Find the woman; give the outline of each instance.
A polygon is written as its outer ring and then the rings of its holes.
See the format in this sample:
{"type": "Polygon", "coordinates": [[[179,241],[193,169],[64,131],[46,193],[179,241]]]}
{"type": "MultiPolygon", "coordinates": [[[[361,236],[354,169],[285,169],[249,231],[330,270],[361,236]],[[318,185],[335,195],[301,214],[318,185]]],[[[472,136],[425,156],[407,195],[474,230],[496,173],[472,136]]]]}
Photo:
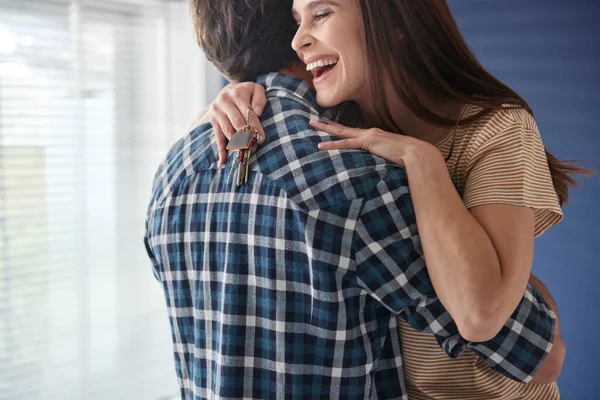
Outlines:
{"type": "MultiPolygon", "coordinates": [[[[545,151],[529,106],[519,95],[484,70],[467,47],[444,0],[399,0],[380,2],[365,0],[294,0],[293,13],[299,27],[292,46],[313,74],[319,105],[333,107],[347,101],[357,102],[367,125],[374,128],[364,130],[344,127],[336,123],[312,123],[314,128],[339,136],[343,140],[324,142],[318,147],[322,150],[362,149],[404,166],[407,172],[428,270],[439,298],[456,321],[473,329],[461,333],[470,341],[484,341],[495,335],[514,310],[521,298],[531,274],[534,239],[562,219],[561,205],[568,200],[568,185],[576,183],[568,174],[586,171],[562,163],[545,151]]],[[[559,399],[555,381],[561,369],[536,374],[533,384],[521,385],[493,372],[469,350],[456,359],[449,360],[437,345],[433,337],[414,330],[402,321],[400,333],[402,339],[408,392],[411,399],[559,399]]],[[[219,132],[233,132],[248,105],[263,107],[266,101],[259,85],[239,84],[218,99],[207,116],[219,132]]],[[[557,324],[554,346],[551,355],[563,362],[565,349],[557,324]]],[[[532,282],[556,309],[548,293],[540,282],[531,277],[532,282]]]]}

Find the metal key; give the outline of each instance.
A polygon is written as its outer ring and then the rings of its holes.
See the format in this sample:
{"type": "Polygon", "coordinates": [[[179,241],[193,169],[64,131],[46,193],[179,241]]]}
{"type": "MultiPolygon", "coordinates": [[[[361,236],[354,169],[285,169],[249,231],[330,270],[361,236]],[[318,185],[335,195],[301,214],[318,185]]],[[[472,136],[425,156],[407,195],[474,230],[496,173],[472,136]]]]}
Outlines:
{"type": "Polygon", "coordinates": [[[233,134],[226,148],[228,150],[233,150],[238,151],[238,154],[232,163],[228,178],[228,183],[230,183],[232,179],[235,167],[237,166],[238,171],[237,184],[239,186],[247,182],[248,178],[249,163],[249,159],[251,155],[256,149],[258,145],[258,130],[249,125],[249,113],[251,109],[250,107],[247,112],[246,119],[247,124],[239,130],[233,134]]]}
{"type": "Polygon", "coordinates": [[[230,183],[234,172],[234,168],[238,167],[238,186],[244,184],[247,180],[249,165],[249,158],[250,156],[257,146],[257,139],[258,131],[250,126],[245,126],[234,134],[226,148],[228,150],[234,150],[239,152],[233,162],[229,174],[228,181],[230,183]]]}

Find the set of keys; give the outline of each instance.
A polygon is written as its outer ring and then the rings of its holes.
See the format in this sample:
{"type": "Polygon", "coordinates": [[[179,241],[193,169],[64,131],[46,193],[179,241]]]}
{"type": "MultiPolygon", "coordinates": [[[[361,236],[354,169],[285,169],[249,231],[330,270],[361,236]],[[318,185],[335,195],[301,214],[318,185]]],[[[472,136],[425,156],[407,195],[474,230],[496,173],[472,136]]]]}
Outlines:
{"type": "Polygon", "coordinates": [[[237,151],[238,153],[232,164],[228,177],[228,183],[231,183],[234,173],[234,169],[237,165],[237,187],[244,184],[248,181],[249,162],[250,156],[255,152],[258,147],[259,131],[249,124],[249,119],[251,108],[248,108],[246,115],[246,125],[232,135],[226,148],[229,151],[237,151]]]}

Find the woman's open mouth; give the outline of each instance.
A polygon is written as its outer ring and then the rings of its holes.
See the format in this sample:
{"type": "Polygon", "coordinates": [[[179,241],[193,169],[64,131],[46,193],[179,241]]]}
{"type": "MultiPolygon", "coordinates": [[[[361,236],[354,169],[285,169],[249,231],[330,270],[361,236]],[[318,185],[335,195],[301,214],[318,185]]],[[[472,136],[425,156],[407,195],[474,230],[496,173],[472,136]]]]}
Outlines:
{"type": "Polygon", "coordinates": [[[322,60],[316,61],[307,65],[306,69],[312,73],[314,77],[313,83],[321,81],[327,77],[330,73],[336,66],[338,62],[338,59],[326,59],[322,60]]]}

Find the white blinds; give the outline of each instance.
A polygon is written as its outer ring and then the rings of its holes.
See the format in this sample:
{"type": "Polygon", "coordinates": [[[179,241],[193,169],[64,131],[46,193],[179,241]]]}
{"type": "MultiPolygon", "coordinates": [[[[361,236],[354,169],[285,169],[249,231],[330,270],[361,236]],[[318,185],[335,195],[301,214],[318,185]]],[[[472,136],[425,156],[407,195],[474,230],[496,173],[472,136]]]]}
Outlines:
{"type": "Polygon", "coordinates": [[[161,157],[212,94],[204,83],[220,81],[196,48],[190,26],[186,1],[135,0],[0,0],[0,399],[157,399],[178,396],[163,293],[155,282],[142,243],[144,217],[152,178],[161,157]]]}

